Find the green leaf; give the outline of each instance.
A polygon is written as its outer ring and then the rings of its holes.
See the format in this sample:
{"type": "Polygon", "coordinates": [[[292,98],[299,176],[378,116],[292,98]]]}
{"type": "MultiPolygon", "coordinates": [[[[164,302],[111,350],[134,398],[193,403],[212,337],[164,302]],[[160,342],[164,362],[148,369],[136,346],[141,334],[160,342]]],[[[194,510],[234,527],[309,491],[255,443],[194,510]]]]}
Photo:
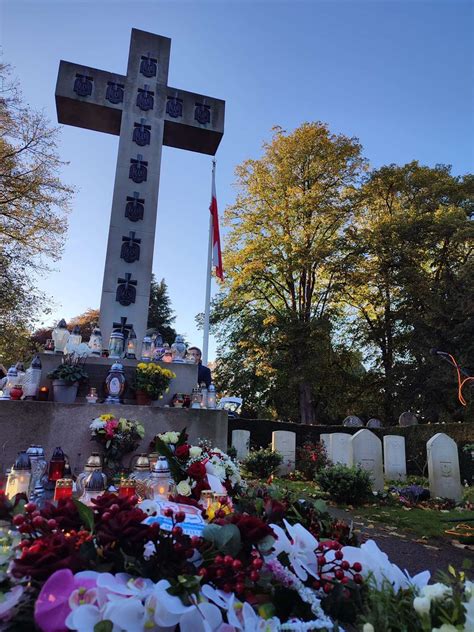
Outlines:
{"type": "Polygon", "coordinates": [[[94,515],[92,509],[75,498],[73,501],[78,511],[81,520],[84,526],[92,533],[94,529],[94,515]]]}
{"type": "Polygon", "coordinates": [[[209,524],[203,529],[202,537],[213,544],[220,552],[235,556],[240,552],[242,544],[241,540],[240,531],[236,525],[228,525],[222,526],[214,524],[209,524]]]}
{"type": "Polygon", "coordinates": [[[177,483],[186,478],[187,478],[186,473],[166,443],[158,437],[155,438],[155,443],[156,451],[162,456],[166,456],[172,477],[177,483]]]}
{"type": "Polygon", "coordinates": [[[15,516],[19,514],[23,514],[24,512],[24,508],[26,504],[26,501],[23,499],[22,498],[14,508],[13,511],[13,516],[15,516]]]}
{"type": "Polygon", "coordinates": [[[180,446],[186,443],[186,426],[180,433],[178,440],[176,444],[176,447],[180,446]]]}
{"type": "Polygon", "coordinates": [[[103,620],[94,625],[94,632],[112,632],[113,628],[113,623],[109,620],[103,620]]]}

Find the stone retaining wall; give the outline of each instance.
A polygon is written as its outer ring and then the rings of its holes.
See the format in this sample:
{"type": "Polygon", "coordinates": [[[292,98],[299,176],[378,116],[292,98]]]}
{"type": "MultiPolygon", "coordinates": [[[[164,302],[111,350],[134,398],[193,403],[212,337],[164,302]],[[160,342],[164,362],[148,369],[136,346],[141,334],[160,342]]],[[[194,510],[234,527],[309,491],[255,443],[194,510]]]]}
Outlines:
{"type": "MultiPolygon", "coordinates": [[[[39,444],[44,447],[46,458],[50,458],[54,447],[61,446],[70,459],[73,472],[80,472],[91,451],[101,449],[98,444],[90,441],[89,423],[101,414],[111,413],[117,416],[140,421],[145,428],[145,436],[136,452],[148,452],[148,445],[155,434],[169,430],[181,431],[186,426],[191,443],[195,443],[198,438],[207,438],[217,447],[225,450],[227,446],[227,414],[219,410],[181,409],[131,405],[82,404],[78,403],[68,405],[49,402],[21,401],[0,401],[0,474],[4,473],[6,468],[11,467],[18,451],[28,448],[30,444],[39,444]]],[[[126,466],[132,454],[123,459],[126,466]]]]}

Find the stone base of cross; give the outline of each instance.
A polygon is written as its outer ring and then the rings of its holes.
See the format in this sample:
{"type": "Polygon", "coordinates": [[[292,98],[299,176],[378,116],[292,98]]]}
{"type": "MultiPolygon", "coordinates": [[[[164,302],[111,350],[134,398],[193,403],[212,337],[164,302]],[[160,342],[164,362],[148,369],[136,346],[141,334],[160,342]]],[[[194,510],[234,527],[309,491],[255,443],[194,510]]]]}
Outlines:
{"type": "Polygon", "coordinates": [[[132,29],[127,72],[126,76],[61,61],[56,88],[58,122],[120,136],[100,309],[100,326],[105,344],[115,322],[120,322],[124,316],[133,327],[140,345],[146,329],[150,292],[159,185],[162,145],[215,155],[224,131],[225,101],[173,88],[168,86],[168,74],[171,39],[138,30],[132,29]]]}

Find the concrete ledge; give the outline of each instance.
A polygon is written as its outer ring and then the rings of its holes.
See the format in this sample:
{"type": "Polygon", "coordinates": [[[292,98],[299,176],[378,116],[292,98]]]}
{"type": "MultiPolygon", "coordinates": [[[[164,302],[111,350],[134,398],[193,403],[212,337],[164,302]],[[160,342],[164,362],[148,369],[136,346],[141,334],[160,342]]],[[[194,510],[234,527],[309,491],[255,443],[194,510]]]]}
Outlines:
{"type": "MultiPolygon", "coordinates": [[[[50,458],[54,447],[61,446],[70,459],[72,471],[77,474],[82,470],[86,459],[93,450],[100,450],[99,444],[90,441],[89,423],[101,414],[109,413],[122,417],[139,421],[145,428],[145,436],[136,452],[147,451],[149,443],[156,434],[169,430],[180,431],[186,426],[191,443],[196,443],[199,438],[207,439],[223,450],[227,449],[228,418],[226,412],[217,410],[178,409],[131,405],[85,404],[77,403],[68,405],[49,402],[21,401],[0,401],[0,469],[2,474],[12,465],[18,452],[28,448],[31,443],[44,446],[46,458],[50,458]]],[[[124,464],[128,464],[131,454],[124,457],[124,464]]]]}

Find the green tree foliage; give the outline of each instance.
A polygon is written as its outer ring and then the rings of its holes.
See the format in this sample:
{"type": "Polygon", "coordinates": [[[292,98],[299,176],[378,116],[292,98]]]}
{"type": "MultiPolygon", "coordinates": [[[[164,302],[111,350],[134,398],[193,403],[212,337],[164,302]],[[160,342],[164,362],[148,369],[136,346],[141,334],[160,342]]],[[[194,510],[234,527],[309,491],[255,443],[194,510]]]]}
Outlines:
{"type": "Polygon", "coordinates": [[[358,140],[340,135],[332,135],[322,123],[306,123],[290,135],[276,127],[271,142],[264,145],[264,156],[259,160],[247,160],[236,169],[239,193],[235,204],[226,211],[226,224],[231,227],[225,255],[227,277],[224,304],[245,313],[245,318],[254,319],[267,329],[262,341],[248,340],[259,363],[259,371],[266,371],[269,379],[275,381],[282,380],[281,367],[285,367],[284,380],[285,400],[295,396],[299,404],[299,419],[312,424],[316,419],[318,403],[308,376],[324,371],[323,359],[329,355],[330,339],[331,297],[334,290],[333,265],[340,248],[341,231],[351,212],[351,197],[364,165],[358,140]],[[274,350],[270,358],[268,346],[274,350]]]}
{"type": "Polygon", "coordinates": [[[212,319],[219,346],[215,379],[222,392],[242,396],[253,414],[319,423],[340,421],[346,414],[381,417],[386,423],[394,423],[402,410],[413,409],[430,419],[472,418],[472,407],[462,408],[457,400],[455,373],[429,353],[432,347],[449,351],[473,373],[474,341],[473,241],[474,176],[454,177],[447,166],[426,167],[413,162],[403,166],[389,165],[363,175],[366,169],[357,140],[331,134],[323,124],[305,124],[289,135],[278,128],[260,160],[248,160],[237,168],[238,197],[225,214],[229,231],[225,256],[226,282],[214,306],[212,319]]]}
{"type": "Polygon", "coordinates": [[[61,254],[65,232],[67,227],[66,216],[73,190],[60,181],[59,173],[64,163],[60,161],[57,150],[58,129],[51,126],[42,113],[34,112],[24,104],[16,82],[12,80],[9,67],[0,63],[0,356],[7,362],[13,361],[28,348],[28,333],[35,322],[44,312],[45,298],[35,288],[36,273],[46,269],[48,261],[58,260],[61,254]]]}
{"type": "Polygon", "coordinates": [[[163,337],[164,341],[171,345],[174,341],[176,336],[176,330],[171,326],[175,319],[171,305],[171,301],[168,292],[167,284],[163,279],[158,283],[153,275],[152,277],[147,327],[149,330],[158,331],[163,337]]]}

